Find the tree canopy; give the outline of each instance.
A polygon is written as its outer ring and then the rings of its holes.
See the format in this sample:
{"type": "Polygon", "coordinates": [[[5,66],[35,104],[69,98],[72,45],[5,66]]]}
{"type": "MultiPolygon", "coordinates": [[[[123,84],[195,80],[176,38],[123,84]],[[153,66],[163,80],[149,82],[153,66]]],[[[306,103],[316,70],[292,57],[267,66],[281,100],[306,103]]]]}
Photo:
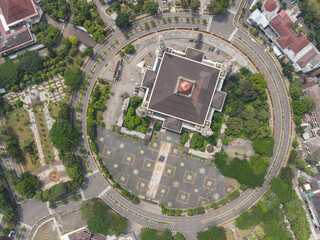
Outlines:
{"type": "Polygon", "coordinates": [[[311,164],[315,164],[319,162],[320,162],[320,151],[316,151],[318,152],[313,152],[315,153],[310,154],[306,157],[306,161],[310,163],[311,164]]]}
{"type": "Polygon", "coordinates": [[[221,15],[227,12],[229,4],[229,1],[227,0],[211,0],[209,4],[208,5],[208,9],[210,14],[215,15],[221,15]]]}
{"type": "Polygon", "coordinates": [[[119,29],[124,29],[128,28],[131,24],[130,19],[131,13],[129,12],[119,12],[118,16],[117,17],[115,22],[117,27],[121,28],[119,29]]]}
{"type": "Polygon", "coordinates": [[[150,1],[146,3],[146,8],[147,12],[148,12],[152,15],[154,15],[158,13],[158,7],[159,7],[157,2],[153,1],[150,1]]]}
{"type": "Polygon", "coordinates": [[[226,232],[224,228],[223,227],[211,226],[206,230],[197,234],[197,239],[200,240],[226,240],[226,232]]]}
{"type": "Polygon", "coordinates": [[[42,44],[46,46],[51,46],[55,44],[59,41],[60,35],[60,30],[57,28],[44,22],[40,22],[40,24],[35,26],[34,25],[33,31],[36,35],[37,42],[42,44]]]}
{"type": "Polygon", "coordinates": [[[73,90],[75,90],[81,81],[82,79],[81,72],[79,68],[77,71],[74,71],[68,68],[68,69],[65,70],[64,74],[65,84],[73,90]]]}
{"type": "Polygon", "coordinates": [[[113,234],[117,236],[126,231],[127,223],[126,219],[112,212],[107,205],[101,202],[97,199],[93,199],[86,201],[81,204],[81,208],[82,218],[87,221],[88,229],[91,233],[99,233],[105,235],[113,235],[113,234]]]}
{"type": "Polygon", "coordinates": [[[37,190],[40,186],[40,183],[37,177],[33,175],[29,172],[24,172],[26,173],[21,174],[18,180],[16,187],[17,190],[20,195],[27,198],[32,198],[35,194],[36,188],[37,190]]]}
{"type": "Polygon", "coordinates": [[[41,1],[41,6],[42,6],[44,11],[45,11],[56,21],[60,19],[66,21],[68,17],[68,15],[70,8],[66,2],[66,0],[45,0],[41,1]]]}
{"type": "Polygon", "coordinates": [[[5,86],[9,84],[17,84],[19,81],[20,75],[19,71],[19,67],[16,65],[15,65],[13,61],[9,59],[2,64],[0,66],[0,84],[1,86],[5,86]]]}
{"type": "Polygon", "coordinates": [[[41,68],[43,60],[42,59],[39,55],[38,51],[25,51],[25,52],[18,56],[19,64],[19,65],[23,70],[29,74],[32,74],[36,72],[41,68]]]}

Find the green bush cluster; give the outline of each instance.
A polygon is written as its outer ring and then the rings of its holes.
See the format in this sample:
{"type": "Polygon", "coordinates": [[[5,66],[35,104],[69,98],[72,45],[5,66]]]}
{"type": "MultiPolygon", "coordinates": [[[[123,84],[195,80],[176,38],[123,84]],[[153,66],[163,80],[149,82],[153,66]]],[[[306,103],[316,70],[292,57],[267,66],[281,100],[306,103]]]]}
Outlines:
{"type": "Polygon", "coordinates": [[[140,234],[140,239],[143,240],[151,240],[149,239],[158,240],[185,240],[184,236],[180,233],[177,233],[174,235],[173,236],[171,231],[167,229],[162,231],[150,228],[143,228],[140,234]]]}
{"type": "Polygon", "coordinates": [[[90,199],[90,200],[83,202],[80,207],[81,211],[82,217],[86,221],[88,229],[91,233],[94,233],[106,235],[114,235],[118,236],[126,231],[127,225],[127,220],[121,216],[118,215],[111,211],[108,205],[102,202],[98,199],[90,199]]]}
{"type": "Polygon", "coordinates": [[[42,9],[55,20],[62,20],[66,21],[68,17],[69,11],[70,8],[66,2],[66,0],[43,0],[45,1],[41,1],[41,6],[44,8],[42,9]]]}
{"type": "Polygon", "coordinates": [[[193,150],[194,149],[204,152],[206,148],[207,144],[206,140],[205,142],[205,137],[202,136],[202,135],[194,133],[190,141],[190,146],[193,150]]]}
{"type": "Polygon", "coordinates": [[[15,227],[17,223],[18,218],[17,217],[17,207],[15,202],[9,191],[7,182],[6,182],[4,173],[2,168],[0,165],[0,213],[4,215],[3,219],[1,224],[2,234],[7,235],[8,235],[10,231],[14,230],[15,227]]]}
{"type": "Polygon", "coordinates": [[[140,202],[138,197],[133,194],[132,194],[121,186],[120,184],[116,183],[112,186],[115,188],[119,190],[120,190],[121,195],[132,202],[134,204],[138,204],[140,202]]]}
{"type": "Polygon", "coordinates": [[[202,232],[199,232],[197,235],[197,239],[200,240],[227,240],[226,234],[226,230],[222,227],[212,226],[211,225],[208,229],[202,232]]]}
{"type": "Polygon", "coordinates": [[[104,122],[97,120],[97,111],[104,111],[110,92],[110,87],[109,85],[103,86],[105,87],[101,90],[100,86],[98,85],[92,93],[91,96],[91,101],[88,106],[87,119],[87,131],[88,135],[92,142],[94,142],[95,130],[96,125],[103,126],[104,126],[104,122]]]}
{"type": "Polygon", "coordinates": [[[146,133],[147,129],[149,125],[149,119],[147,118],[143,118],[136,115],[136,109],[140,106],[142,102],[142,98],[137,96],[133,96],[130,100],[129,108],[128,109],[126,115],[124,119],[124,127],[129,129],[137,131],[142,133],[146,133]]]}
{"type": "Polygon", "coordinates": [[[81,185],[79,182],[75,181],[68,181],[66,182],[62,182],[55,185],[50,188],[43,191],[38,192],[35,196],[36,201],[37,200],[41,200],[42,202],[51,201],[56,201],[58,200],[65,195],[75,192],[81,185]]]}
{"type": "Polygon", "coordinates": [[[181,136],[180,139],[180,145],[183,146],[184,146],[187,141],[188,141],[189,137],[189,133],[186,131],[184,131],[181,136]]]}
{"type": "Polygon", "coordinates": [[[249,229],[259,224],[261,225],[265,234],[264,239],[292,239],[292,236],[287,227],[287,225],[284,221],[284,213],[290,222],[291,228],[297,239],[309,239],[311,234],[310,228],[303,204],[296,194],[293,187],[292,180],[294,175],[291,169],[287,167],[288,168],[282,168],[278,177],[274,178],[271,182],[271,190],[267,193],[264,201],[259,201],[257,205],[253,206],[250,210],[244,212],[236,219],[236,227],[242,230],[249,229]],[[283,205],[282,209],[279,208],[283,205]]]}
{"type": "Polygon", "coordinates": [[[38,25],[33,26],[32,32],[37,35],[36,36],[37,42],[46,46],[51,46],[55,44],[59,41],[61,31],[57,28],[44,22],[40,22],[40,24],[38,25]]]}
{"type": "Polygon", "coordinates": [[[267,99],[266,82],[262,74],[253,74],[246,68],[241,68],[239,72],[231,76],[229,80],[225,84],[224,88],[227,93],[226,104],[226,108],[225,112],[228,117],[226,120],[227,128],[225,132],[228,136],[232,135],[234,138],[243,137],[252,140],[259,138],[269,137],[271,133],[271,130],[269,126],[269,108],[267,99]]]}
{"type": "Polygon", "coordinates": [[[161,125],[161,122],[155,122],[153,128],[154,126],[154,130],[159,131],[161,127],[162,123],[161,125]]]}
{"type": "Polygon", "coordinates": [[[215,158],[214,162],[218,168],[221,173],[226,176],[237,179],[240,184],[244,184],[250,188],[254,188],[258,186],[262,186],[264,181],[264,177],[267,171],[267,167],[269,163],[269,159],[265,156],[261,156],[258,154],[256,154],[250,158],[250,161],[244,160],[237,158],[232,159],[227,165],[228,155],[223,151],[215,154],[215,158]]]}
{"type": "Polygon", "coordinates": [[[104,22],[101,18],[98,13],[95,5],[93,1],[89,2],[81,0],[71,0],[72,13],[74,17],[71,21],[72,24],[76,26],[83,26],[90,35],[91,33],[94,39],[94,40],[98,42],[102,42],[105,38],[105,33],[104,28],[106,27],[104,22]]]}
{"type": "Polygon", "coordinates": [[[6,144],[5,149],[7,153],[8,156],[12,158],[12,159],[15,163],[19,163],[23,161],[24,160],[22,151],[20,146],[18,137],[11,126],[1,126],[0,129],[0,142],[6,144]]]}

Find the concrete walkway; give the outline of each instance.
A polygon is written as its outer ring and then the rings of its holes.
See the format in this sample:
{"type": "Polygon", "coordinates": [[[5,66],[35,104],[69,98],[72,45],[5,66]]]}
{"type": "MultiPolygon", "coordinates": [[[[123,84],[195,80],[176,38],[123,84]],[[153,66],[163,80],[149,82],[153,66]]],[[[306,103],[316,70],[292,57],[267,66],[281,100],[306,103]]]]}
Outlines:
{"type": "Polygon", "coordinates": [[[164,170],[168,155],[171,147],[171,143],[163,142],[162,142],[155,166],[150,181],[146,195],[148,198],[155,199],[155,198],[159,184],[160,183],[163,171],[164,170]],[[159,161],[159,160],[162,155],[165,159],[163,161],[159,161]]]}
{"type": "MultiPolygon", "coordinates": [[[[46,107],[43,112],[45,117],[46,124],[49,131],[51,129],[55,121],[50,115],[48,108],[46,107]]],[[[56,161],[59,160],[59,152],[56,148],[55,149],[52,145],[53,151],[55,158],[56,161]]]]}
{"type": "Polygon", "coordinates": [[[30,123],[30,128],[32,131],[34,135],[35,141],[36,146],[38,151],[39,159],[41,166],[44,166],[46,163],[42,147],[40,138],[39,131],[37,126],[34,112],[30,111],[32,110],[27,110],[29,115],[30,123]]]}

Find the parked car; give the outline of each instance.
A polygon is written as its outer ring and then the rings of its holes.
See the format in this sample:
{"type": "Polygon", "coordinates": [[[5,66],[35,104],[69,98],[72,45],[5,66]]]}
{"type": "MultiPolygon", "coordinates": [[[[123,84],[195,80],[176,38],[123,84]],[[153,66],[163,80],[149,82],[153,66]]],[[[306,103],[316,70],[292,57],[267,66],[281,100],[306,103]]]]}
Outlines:
{"type": "Polygon", "coordinates": [[[208,49],[209,53],[211,51],[211,47],[209,47],[208,49]]]}
{"type": "Polygon", "coordinates": [[[165,158],[162,154],[159,159],[159,161],[163,162],[165,159],[165,158]]]}

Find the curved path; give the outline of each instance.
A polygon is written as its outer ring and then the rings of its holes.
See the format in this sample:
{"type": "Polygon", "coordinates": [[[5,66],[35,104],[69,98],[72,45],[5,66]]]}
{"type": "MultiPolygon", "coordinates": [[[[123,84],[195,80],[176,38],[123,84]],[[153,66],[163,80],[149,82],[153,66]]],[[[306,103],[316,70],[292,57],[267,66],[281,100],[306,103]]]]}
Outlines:
{"type": "MultiPolygon", "coordinates": [[[[266,180],[261,188],[246,190],[240,197],[226,205],[218,209],[202,215],[187,217],[173,217],[165,216],[148,211],[138,205],[134,205],[123,198],[112,188],[108,187],[106,193],[102,197],[111,207],[129,220],[144,226],[148,226],[160,229],[166,228],[183,233],[187,239],[196,239],[196,233],[213,224],[220,225],[225,223],[235,218],[243,211],[249,208],[261,198],[268,188],[271,180],[277,175],[282,165],[285,161],[290,141],[291,131],[291,111],[287,93],[284,85],[283,80],[276,67],[266,52],[264,47],[252,41],[250,37],[239,30],[234,35],[232,42],[233,45],[242,50],[254,63],[261,73],[265,75],[271,95],[274,108],[275,124],[275,147],[268,174],[266,180]]],[[[94,85],[94,81],[98,76],[105,63],[111,61],[117,52],[131,41],[140,37],[146,34],[146,29],[136,31],[128,38],[122,38],[121,32],[116,30],[115,35],[111,37],[107,43],[103,45],[88,63],[83,72],[84,76],[90,73],[89,69],[91,69],[96,62],[98,54],[102,54],[116,39],[120,39],[119,43],[106,54],[98,64],[90,77],[82,98],[81,107],[82,111],[80,115],[81,127],[86,140],[86,113],[87,107],[90,97],[90,93],[94,85]]],[[[159,24],[148,31],[158,31],[162,29],[174,28],[176,24],[173,20],[171,23],[163,24],[159,24]]],[[[180,22],[178,27],[192,28],[193,23],[180,22]]],[[[88,164],[92,170],[98,168],[91,156],[88,164]]],[[[74,106],[76,106],[79,99],[79,92],[74,97],[74,106]]],[[[88,141],[84,141],[84,148],[89,151],[88,141]]],[[[206,26],[198,24],[200,30],[205,30],[206,26]]],[[[215,21],[213,25],[219,27],[215,21]]],[[[147,20],[142,20],[140,24],[147,20]]]]}

